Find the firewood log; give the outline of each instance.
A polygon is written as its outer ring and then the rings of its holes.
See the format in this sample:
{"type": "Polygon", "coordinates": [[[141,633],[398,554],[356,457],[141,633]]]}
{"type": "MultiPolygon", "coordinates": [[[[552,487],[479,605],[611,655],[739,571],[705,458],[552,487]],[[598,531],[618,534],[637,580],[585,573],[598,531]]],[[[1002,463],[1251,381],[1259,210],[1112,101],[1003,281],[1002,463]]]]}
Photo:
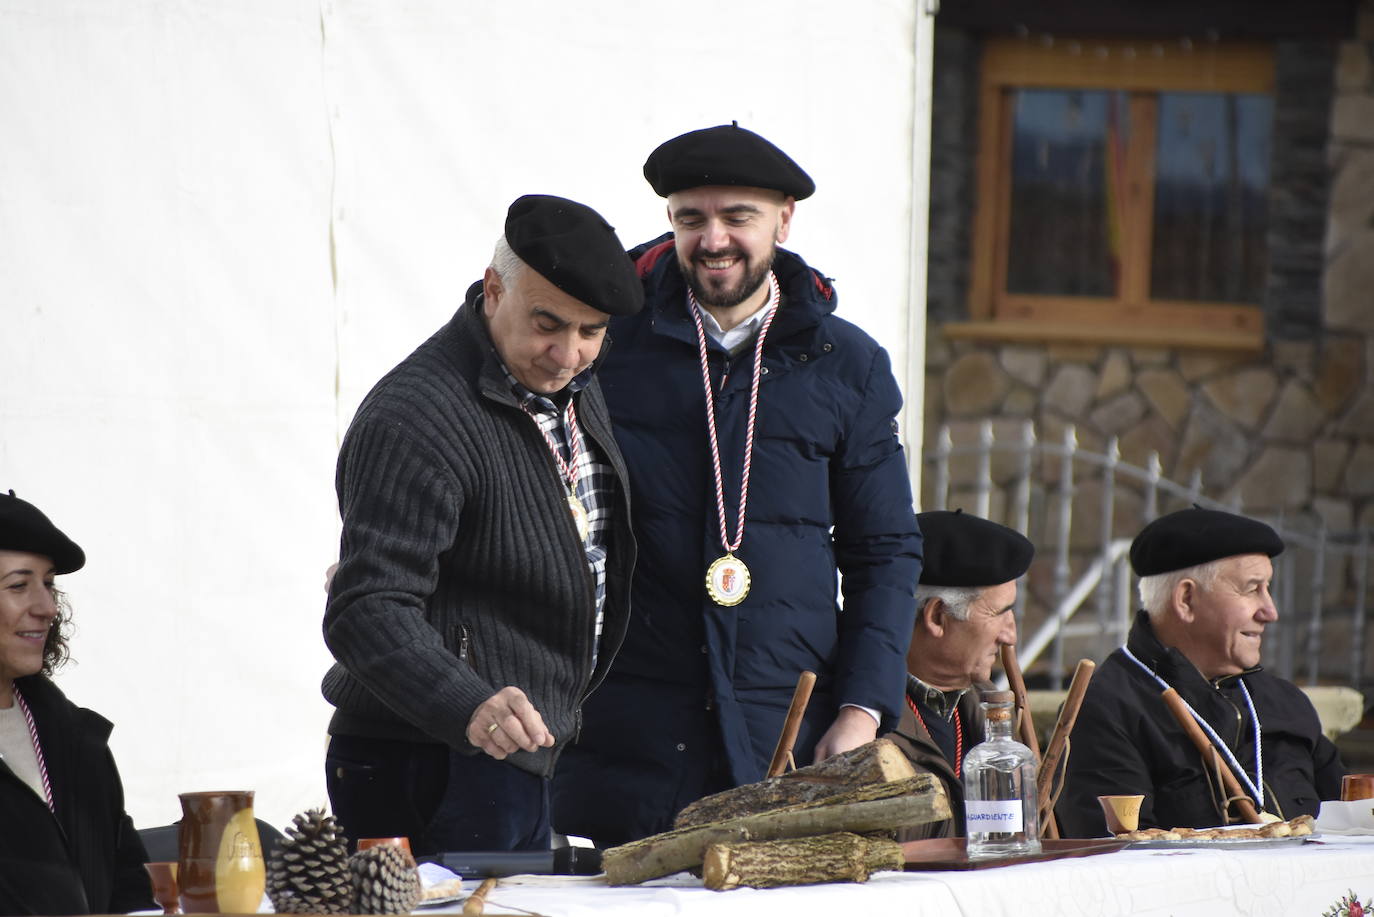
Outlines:
{"type": "Polygon", "coordinates": [[[818,836],[743,844],[712,844],[704,851],[703,874],[705,887],[716,890],[726,890],[742,886],[761,888],[802,885],[841,881],[864,882],[874,872],[882,870],[901,870],[905,862],[901,846],[891,839],[866,837],[846,831],[818,836]]]}
{"type": "Polygon", "coordinates": [[[713,843],[733,843],[803,837],[843,831],[861,832],[886,831],[950,818],[949,804],[941,782],[931,774],[919,774],[908,779],[850,789],[855,793],[887,792],[888,796],[853,801],[842,796],[822,801],[666,832],[606,850],[602,862],[609,885],[634,884],[701,865],[706,847],[713,843]]]}
{"type": "Polygon", "coordinates": [[[816,802],[848,793],[858,786],[908,779],[917,773],[904,753],[889,740],[879,739],[787,774],[738,787],[700,799],[684,808],[675,819],[674,828],[683,828],[712,823],[789,806],[816,802]]]}

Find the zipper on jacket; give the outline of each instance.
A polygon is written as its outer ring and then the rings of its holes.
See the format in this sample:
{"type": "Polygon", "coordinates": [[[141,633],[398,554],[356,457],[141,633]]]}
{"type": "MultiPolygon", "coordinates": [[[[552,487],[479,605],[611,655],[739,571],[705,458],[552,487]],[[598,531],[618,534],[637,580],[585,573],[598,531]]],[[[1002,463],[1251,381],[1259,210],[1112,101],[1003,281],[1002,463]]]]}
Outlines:
{"type": "MultiPolygon", "coordinates": [[[[591,633],[582,662],[586,674],[583,688],[574,710],[575,718],[574,743],[579,738],[582,725],[582,705],[591,692],[596,672],[596,661],[595,633],[591,633]]],[[[586,561],[585,544],[576,536],[575,525],[569,517],[567,525],[573,534],[586,596],[594,618],[597,613],[595,578],[586,561]]],[[[544,455],[548,467],[561,484],[561,474],[544,444],[536,421],[530,435],[539,436],[540,450],[544,455]]],[[[584,428],[584,432],[601,452],[606,464],[611,465],[606,448],[596,434],[584,428]]],[[[610,569],[610,544],[607,540],[607,574],[610,569]]],[[[617,480],[617,490],[624,490],[628,483],[617,480]]],[[[616,509],[625,509],[625,502],[622,497],[622,505],[616,509]]]]}
{"type": "Polygon", "coordinates": [[[466,626],[460,623],[457,627],[459,636],[458,643],[458,657],[460,661],[468,661],[468,656],[470,641],[469,635],[466,626]]]}
{"type": "Polygon", "coordinates": [[[1214,687],[1218,694],[1230,707],[1235,714],[1236,722],[1236,728],[1235,737],[1231,745],[1234,750],[1239,752],[1243,738],[1244,726],[1244,713],[1237,704],[1218,687],[1214,687]]]}

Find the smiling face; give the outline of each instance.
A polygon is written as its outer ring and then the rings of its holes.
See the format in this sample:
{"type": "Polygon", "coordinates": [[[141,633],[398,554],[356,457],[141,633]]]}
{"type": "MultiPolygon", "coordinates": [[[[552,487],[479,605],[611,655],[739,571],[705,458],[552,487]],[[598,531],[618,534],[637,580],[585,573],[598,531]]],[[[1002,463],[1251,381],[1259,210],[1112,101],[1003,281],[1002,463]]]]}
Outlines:
{"type": "Polygon", "coordinates": [[[766,295],[765,283],[777,246],[787,239],[795,201],[779,192],[756,188],[725,186],[706,186],[675,192],[668,197],[668,214],[675,236],[675,246],[680,268],[699,303],[713,312],[738,309],[741,319],[760,308],[766,295]]]}
{"type": "Polygon", "coordinates": [[[11,687],[14,679],[35,674],[42,670],[44,647],[51,627],[58,613],[53,584],[53,562],[45,556],[11,551],[0,551],[0,706],[9,706],[12,701],[11,687]]]}
{"type": "Polygon", "coordinates": [[[1175,609],[1185,622],[1187,630],[1186,645],[1178,647],[1208,679],[1240,673],[1260,664],[1263,632],[1268,624],[1277,621],[1278,614],[1269,590],[1273,570],[1271,560],[1263,554],[1247,554],[1219,560],[1215,582],[1209,589],[1201,589],[1191,580],[1185,580],[1174,590],[1175,609]]]}
{"type": "Polygon", "coordinates": [[[910,646],[907,663],[909,671],[927,683],[943,690],[959,690],[989,680],[1003,645],[1015,646],[1017,638],[1016,623],[1013,611],[1017,588],[1015,580],[995,586],[984,587],[969,604],[967,619],[962,620],[952,616],[942,601],[934,600],[923,606],[917,624],[917,635],[910,646]]]}
{"type": "Polygon", "coordinates": [[[521,384],[537,394],[551,394],[560,390],[594,362],[602,347],[609,317],[559,289],[533,269],[524,266],[509,283],[489,267],[484,276],[484,311],[493,343],[506,367],[521,384]]]}

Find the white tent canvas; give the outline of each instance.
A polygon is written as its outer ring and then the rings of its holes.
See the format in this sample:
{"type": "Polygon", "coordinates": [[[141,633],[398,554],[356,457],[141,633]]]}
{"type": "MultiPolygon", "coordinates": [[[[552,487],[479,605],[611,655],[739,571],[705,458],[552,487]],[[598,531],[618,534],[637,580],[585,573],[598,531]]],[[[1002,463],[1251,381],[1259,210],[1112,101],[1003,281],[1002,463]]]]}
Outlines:
{"type": "Polygon", "coordinates": [[[76,609],[75,662],[57,676],[70,697],[110,717],[131,813],[141,827],[175,820],[178,791],[256,788],[258,814],[277,824],[325,799],[322,766],[329,712],[318,684],[331,659],[321,640],[322,579],[339,540],[332,472],[338,443],[359,400],[380,375],[449,318],[487,262],[510,200],[526,192],[558,193],[596,206],[632,245],[667,229],[662,206],[639,174],[646,153],[673,134],[735,119],[785,148],[815,177],[819,193],[799,206],[790,246],[837,281],[841,312],[886,345],[908,394],[907,443],[917,446],[921,370],[924,204],[921,83],[930,63],[915,51],[931,24],[907,2],[783,0],[677,6],[513,0],[497,4],[419,0],[0,0],[0,484],[37,504],[88,551],[88,567],[62,581],[76,609]]]}

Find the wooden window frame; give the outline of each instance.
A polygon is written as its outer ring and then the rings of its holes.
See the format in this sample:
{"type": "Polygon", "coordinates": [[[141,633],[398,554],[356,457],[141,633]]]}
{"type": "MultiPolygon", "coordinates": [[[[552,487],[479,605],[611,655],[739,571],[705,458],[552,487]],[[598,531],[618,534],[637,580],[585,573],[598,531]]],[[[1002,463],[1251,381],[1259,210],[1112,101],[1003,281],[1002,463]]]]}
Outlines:
{"type": "Polygon", "coordinates": [[[1053,40],[992,38],[984,44],[979,95],[979,143],[970,289],[970,322],[945,326],[948,336],[1028,340],[1078,341],[1256,350],[1264,345],[1264,317],[1259,305],[1157,300],[1149,298],[1155,143],[1159,92],[1176,91],[1274,94],[1274,53],[1270,44],[1057,38],[1053,40]],[[1131,123],[1123,207],[1121,276],[1118,297],[1012,294],[1005,291],[1011,202],[1012,90],[1029,88],[1127,91],[1131,123]]]}

